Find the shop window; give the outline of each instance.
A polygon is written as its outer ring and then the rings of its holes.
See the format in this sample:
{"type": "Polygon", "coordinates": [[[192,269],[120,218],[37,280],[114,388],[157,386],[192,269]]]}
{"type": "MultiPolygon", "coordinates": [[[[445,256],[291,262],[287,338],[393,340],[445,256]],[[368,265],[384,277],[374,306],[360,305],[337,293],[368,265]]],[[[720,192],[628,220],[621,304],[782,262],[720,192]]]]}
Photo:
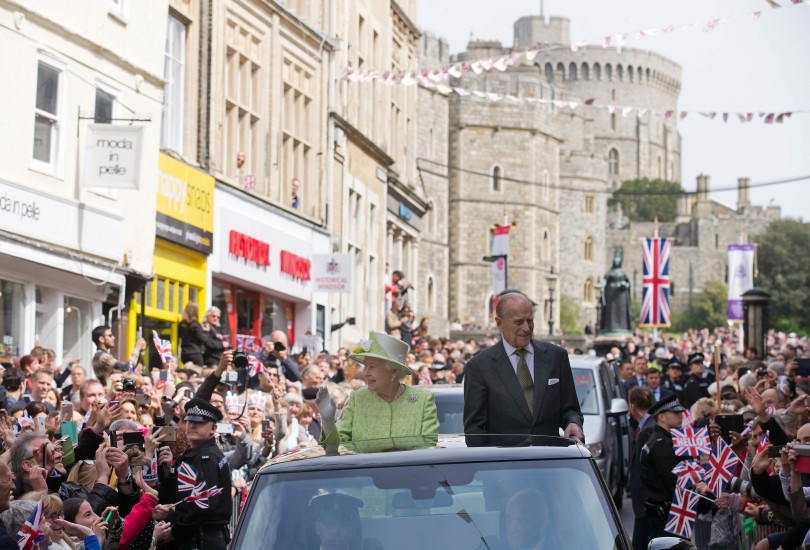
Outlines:
{"type": "Polygon", "coordinates": [[[152,300],[154,285],[154,280],[147,282],[145,291],[146,295],[145,296],[146,307],[153,307],[153,298],[152,300]]]}
{"type": "Polygon", "coordinates": [[[64,353],[63,361],[67,362],[76,359],[80,359],[86,362],[90,360],[95,350],[90,339],[86,337],[93,329],[92,306],[91,302],[71,297],[64,297],[63,347],[64,353]]]}
{"type": "Polygon", "coordinates": [[[20,349],[24,323],[24,318],[23,320],[25,301],[23,284],[6,281],[0,281],[0,334],[2,338],[3,362],[19,357],[26,352],[20,349]]]}
{"type": "Polygon", "coordinates": [[[158,279],[157,281],[156,302],[155,306],[157,309],[166,310],[166,304],[165,300],[166,294],[166,279],[158,279]]]}
{"type": "Polygon", "coordinates": [[[170,312],[175,312],[175,283],[168,283],[168,305],[167,310],[170,312]]]}

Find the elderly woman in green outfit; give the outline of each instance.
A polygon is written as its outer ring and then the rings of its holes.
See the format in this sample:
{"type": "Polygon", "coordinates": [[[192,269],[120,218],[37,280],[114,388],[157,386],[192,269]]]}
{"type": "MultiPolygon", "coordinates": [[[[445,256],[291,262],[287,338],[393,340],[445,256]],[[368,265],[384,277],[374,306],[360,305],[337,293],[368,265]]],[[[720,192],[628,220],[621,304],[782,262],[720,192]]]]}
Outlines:
{"type": "Polygon", "coordinates": [[[322,429],[321,443],[325,446],[336,446],[341,443],[376,440],[388,440],[393,447],[422,447],[436,444],[439,426],[436,407],[433,394],[417,387],[401,384],[401,378],[413,372],[404,362],[409,349],[407,344],[384,333],[371,332],[369,340],[361,340],[353,350],[349,358],[364,365],[364,379],[368,387],[352,392],[339,420],[335,421],[336,406],[325,387],[319,390],[316,402],[321,415],[322,429]],[[404,438],[412,439],[410,443],[403,443],[404,438]]]}

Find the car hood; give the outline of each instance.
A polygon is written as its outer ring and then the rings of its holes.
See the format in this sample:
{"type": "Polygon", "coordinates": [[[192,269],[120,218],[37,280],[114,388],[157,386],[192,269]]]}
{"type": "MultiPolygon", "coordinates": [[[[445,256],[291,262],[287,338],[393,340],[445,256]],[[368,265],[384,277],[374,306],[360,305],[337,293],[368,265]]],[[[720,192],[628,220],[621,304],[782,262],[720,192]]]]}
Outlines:
{"type": "Polygon", "coordinates": [[[600,415],[584,415],[584,424],[583,429],[584,431],[586,444],[590,444],[594,443],[603,442],[605,429],[605,419],[600,415]]]}

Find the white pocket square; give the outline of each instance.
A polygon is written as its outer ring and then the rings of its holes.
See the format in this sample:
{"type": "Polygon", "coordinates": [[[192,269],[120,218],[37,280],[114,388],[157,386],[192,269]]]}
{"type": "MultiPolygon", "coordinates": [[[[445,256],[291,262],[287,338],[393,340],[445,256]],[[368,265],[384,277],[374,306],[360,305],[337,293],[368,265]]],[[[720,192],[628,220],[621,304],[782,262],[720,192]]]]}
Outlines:
{"type": "Polygon", "coordinates": [[[549,387],[550,386],[559,383],[559,379],[557,378],[550,378],[548,382],[549,387]]]}

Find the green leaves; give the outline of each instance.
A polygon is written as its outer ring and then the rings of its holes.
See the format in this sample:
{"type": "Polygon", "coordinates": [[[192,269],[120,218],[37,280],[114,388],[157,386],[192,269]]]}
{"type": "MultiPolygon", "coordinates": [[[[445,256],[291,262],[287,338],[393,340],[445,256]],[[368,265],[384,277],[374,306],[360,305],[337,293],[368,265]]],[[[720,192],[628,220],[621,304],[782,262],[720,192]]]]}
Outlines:
{"type": "Polygon", "coordinates": [[[771,223],[765,233],[759,237],[757,250],[759,275],[755,283],[771,295],[770,314],[770,325],[784,331],[810,333],[810,224],[795,220],[780,220],[771,223]]]}
{"type": "Polygon", "coordinates": [[[680,184],[676,182],[670,182],[658,179],[653,180],[645,179],[623,181],[621,189],[614,193],[613,198],[609,199],[610,207],[621,202],[623,213],[632,221],[654,221],[656,215],[660,222],[673,222],[677,214],[677,198],[682,195],[683,190],[680,184]]]}

